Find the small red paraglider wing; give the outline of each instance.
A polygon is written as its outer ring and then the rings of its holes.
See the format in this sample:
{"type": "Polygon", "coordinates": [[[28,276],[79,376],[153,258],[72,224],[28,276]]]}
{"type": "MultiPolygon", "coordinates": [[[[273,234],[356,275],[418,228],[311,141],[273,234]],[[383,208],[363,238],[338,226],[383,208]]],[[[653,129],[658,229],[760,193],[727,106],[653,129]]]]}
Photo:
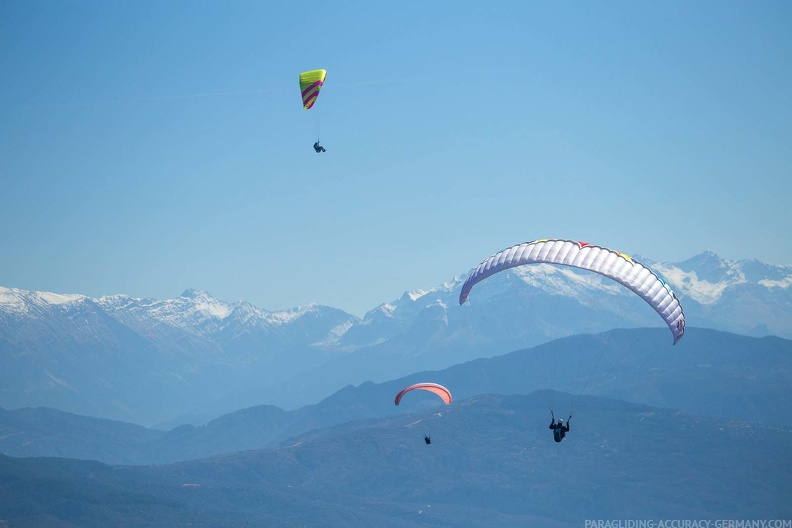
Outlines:
{"type": "Polygon", "coordinates": [[[411,385],[401,390],[396,396],[395,401],[395,405],[399,405],[402,398],[406,393],[416,389],[425,390],[433,393],[440,397],[446,405],[450,404],[452,400],[451,393],[444,386],[434,383],[416,383],[418,384],[411,385]]]}

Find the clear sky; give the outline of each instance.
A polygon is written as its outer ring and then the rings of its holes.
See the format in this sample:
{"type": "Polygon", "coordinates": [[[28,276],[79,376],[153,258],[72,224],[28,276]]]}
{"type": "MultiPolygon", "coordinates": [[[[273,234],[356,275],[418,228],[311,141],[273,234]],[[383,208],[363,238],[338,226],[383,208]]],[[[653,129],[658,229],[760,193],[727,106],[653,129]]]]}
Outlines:
{"type": "Polygon", "coordinates": [[[524,1],[274,2],[256,1],[85,1],[1,0],[0,5],[0,286],[96,296],[121,293],[138,297],[173,298],[187,288],[202,289],[225,301],[245,300],[271,311],[317,302],[359,315],[410,290],[430,288],[464,273],[495,252],[515,243],[544,237],[577,238],[661,262],[679,262],[708,249],[729,260],[753,259],[792,265],[792,1],[666,1],[538,2],[524,1]],[[313,110],[303,111],[297,82],[301,70],[327,69],[327,82],[313,110]],[[312,152],[318,124],[326,154],[312,152]]]}

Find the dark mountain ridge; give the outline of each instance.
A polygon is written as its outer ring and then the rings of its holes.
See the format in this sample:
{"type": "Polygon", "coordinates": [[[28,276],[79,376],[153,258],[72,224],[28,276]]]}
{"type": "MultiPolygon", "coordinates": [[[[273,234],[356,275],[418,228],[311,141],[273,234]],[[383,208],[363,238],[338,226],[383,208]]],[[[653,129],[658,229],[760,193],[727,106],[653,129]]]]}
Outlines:
{"type": "Polygon", "coordinates": [[[568,394],[539,392],[526,396],[479,395],[415,413],[351,422],[307,433],[276,447],[160,466],[109,466],[94,462],[48,458],[0,458],[0,517],[12,526],[196,526],[424,527],[547,526],[580,526],[588,519],[789,519],[792,513],[789,497],[792,492],[792,429],[742,421],[689,415],[677,411],[604,398],[583,397],[586,412],[572,419],[572,430],[561,444],[554,443],[547,427],[546,400],[569,398],[568,394]],[[423,444],[424,433],[432,434],[432,445],[423,444]]]}
{"type": "Polygon", "coordinates": [[[80,416],[47,409],[0,410],[0,453],[16,456],[53,456],[94,459],[110,463],[139,464],[172,462],[244,450],[272,447],[308,431],[362,419],[377,419],[415,411],[437,403],[433,394],[413,392],[398,408],[392,403],[396,393],[408,384],[424,381],[438,382],[449,388],[457,401],[481,394],[525,394],[552,387],[573,394],[546,398],[543,415],[554,409],[559,417],[587,412],[581,394],[586,393],[681,410],[693,414],[773,424],[792,424],[792,341],[776,338],[753,338],[692,327],[684,340],[674,347],[667,342],[667,332],[660,329],[619,330],[595,336],[577,336],[491,358],[478,359],[438,371],[425,371],[382,383],[369,382],[344,388],[317,404],[290,411],[265,405],[242,409],[197,426],[184,425],[166,432],[124,423],[80,416]]]}

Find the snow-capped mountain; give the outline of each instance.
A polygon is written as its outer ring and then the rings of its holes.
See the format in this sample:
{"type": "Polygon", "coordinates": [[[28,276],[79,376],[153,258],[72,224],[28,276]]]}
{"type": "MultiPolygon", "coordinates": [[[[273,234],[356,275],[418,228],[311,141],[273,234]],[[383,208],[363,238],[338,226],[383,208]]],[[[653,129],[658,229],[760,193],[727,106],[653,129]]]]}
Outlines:
{"type": "MultiPolygon", "coordinates": [[[[407,292],[400,298],[372,309],[362,320],[337,309],[316,304],[272,313],[245,302],[225,303],[202,291],[188,290],[176,299],[158,300],[115,295],[93,299],[85,296],[26,291],[0,287],[0,408],[46,405],[78,414],[119,419],[149,425],[190,413],[212,415],[250,405],[268,403],[290,408],[317,401],[346,384],[387,380],[421,370],[442,368],[479,357],[490,357],[578,333],[596,333],[616,327],[663,327],[663,322],[651,308],[626,289],[601,276],[561,266],[537,265],[516,268],[493,276],[474,288],[466,305],[458,305],[458,295],[466,274],[431,289],[407,292]]],[[[638,258],[665,278],[679,297],[686,314],[688,328],[705,327],[757,336],[772,334],[792,339],[792,266],[769,265],[755,260],[732,262],[706,251],[682,263],[656,263],[638,258]]]]}
{"type": "Polygon", "coordinates": [[[331,307],[312,305],[279,312],[269,312],[243,302],[229,304],[215,299],[205,292],[189,290],[175,300],[135,299],[122,294],[94,299],[80,295],[62,295],[0,287],[0,407],[47,405],[89,415],[123,419],[149,424],[223,397],[236,389],[276,383],[302,369],[314,367],[345,351],[337,340],[358,318],[331,307]]]}
{"type": "Polygon", "coordinates": [[[707,327],[755,336],[771,335],[792,338],[792,266],[782,266],[763,263],[755,259],[738,261],[723,260],[709,250],[679,264],[648,263],[674,287],[683,303],[689,324],[702,327],[707,327]]]}

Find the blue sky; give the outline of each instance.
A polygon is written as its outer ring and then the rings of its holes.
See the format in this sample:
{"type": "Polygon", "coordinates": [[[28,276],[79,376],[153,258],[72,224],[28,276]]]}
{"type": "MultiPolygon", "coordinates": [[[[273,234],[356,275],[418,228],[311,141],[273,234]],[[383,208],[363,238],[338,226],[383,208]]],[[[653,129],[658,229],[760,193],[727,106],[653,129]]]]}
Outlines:
{"type": "Polygon", "coordinates": [[[727,259],[792,264],[790,239],[792,183],[792,2],[773,2],[428,2],[52,1],[2,1],[0,13],[0,286],[96,296],[121,293],[138,297],[173,298],[187,288],[203,289],[226,301],[245,300],[272,311],[317,301],[359,315],[412,289],[429,288],[466,272],[490,255],[514,243],[550,236],[585,240],[661,262],[679,262],[708,249],[727,259]],[[328,70],[326,85],[313,111],[302,111],[297,74],[317,67],[328,70]],[[311,148],[318,126],[327,153],[317,156],[311,148]]]}

